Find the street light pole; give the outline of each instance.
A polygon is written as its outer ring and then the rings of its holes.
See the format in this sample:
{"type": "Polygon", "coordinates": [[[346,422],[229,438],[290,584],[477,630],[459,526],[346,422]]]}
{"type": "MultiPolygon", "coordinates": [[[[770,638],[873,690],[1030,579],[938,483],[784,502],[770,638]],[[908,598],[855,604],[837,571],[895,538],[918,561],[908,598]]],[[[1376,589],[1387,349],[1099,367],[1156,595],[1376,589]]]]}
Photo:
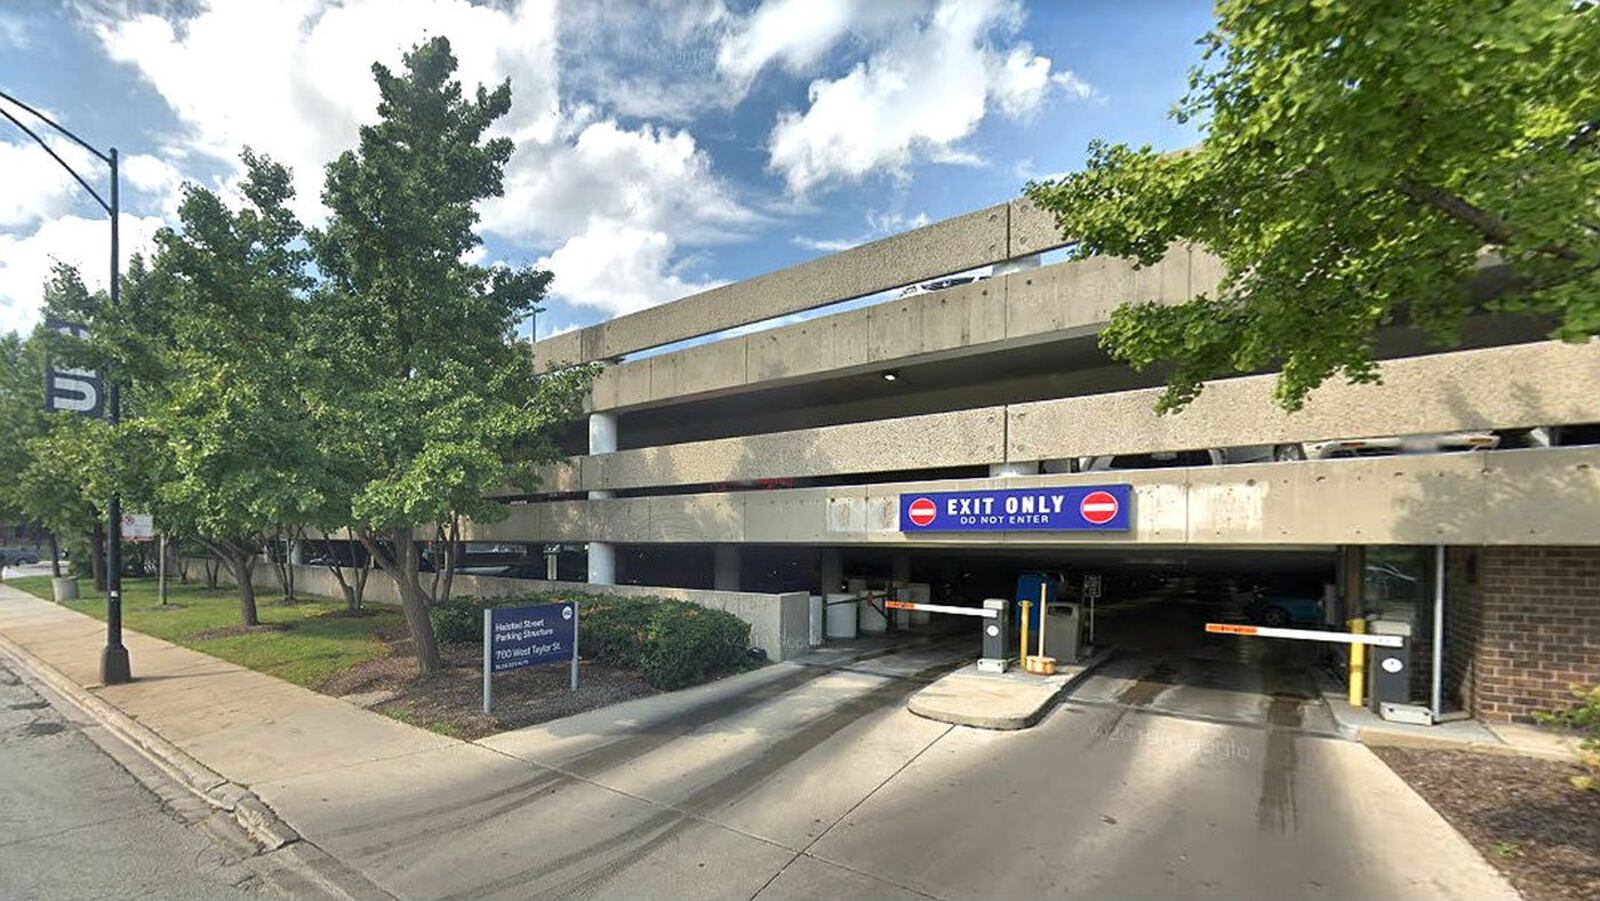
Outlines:
{"type": "MultiPolygon", "coordinates": [[[[10,121],[37,143],[80,184],[110,217],[110,303],[114,308],[120,301],[118,150],[114,147],[103,153],[35,108],[4,91],[0,91],[0,99],[17,107],[72,141],[107,165],[110,172],[109,203],[45,141],[1,104],[0,115],[10,121]]],[[[106,584],[107,588],[107,639],[101,662],[101,681],[105,684],[120,684],[132,680],[128,652],[122,641],[121,579],[121,542],[122,526],[120,496],[113,493],[107,504],[106,584]]],[[[111,366],[107,364],[104,376],[108,388],[107,418],[114,428],[120,421],[119,386],[111,366]]]]}
{"type": "MultiPolygon", "coordinates": [[[[121,550],[122,521],[120,495],[114,493],[109,500],[107,510],[107,630],[106,645],[102,652],[101,673],[103,684],[122,684],[132,679],[128,652],[122,641],[121,583],[122,579],[121,550]]],[[[107,162],[110,170],[110,283],[109,294],[111,307],[118,307],[120,299],[119,205],[118,150],[113,146],[109,151],[107,162]]],[[[115,371],[107,371],[106,378],[108,393],[108,422],[114,430],[120,421],[120,393],[115,371]]]]}

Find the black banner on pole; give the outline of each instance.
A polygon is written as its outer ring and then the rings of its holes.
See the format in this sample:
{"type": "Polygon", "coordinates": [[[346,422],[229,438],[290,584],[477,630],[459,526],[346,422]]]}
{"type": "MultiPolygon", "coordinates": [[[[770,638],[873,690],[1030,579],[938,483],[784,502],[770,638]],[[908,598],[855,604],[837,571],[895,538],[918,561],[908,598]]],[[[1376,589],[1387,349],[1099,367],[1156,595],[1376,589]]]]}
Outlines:
{"type": "MultiPolygon", "coordinates": [[[[47,412],[67,412],[99,418],[104,414],[104,388],[102,379],[97,371],[71,368],[56,368],[47,355],[45,363],[45,403],[47,412]]],[[[49,330],[78,339],[87,339],[89,333],[86,325],[48,317],[45,324],[49,330]]]]}

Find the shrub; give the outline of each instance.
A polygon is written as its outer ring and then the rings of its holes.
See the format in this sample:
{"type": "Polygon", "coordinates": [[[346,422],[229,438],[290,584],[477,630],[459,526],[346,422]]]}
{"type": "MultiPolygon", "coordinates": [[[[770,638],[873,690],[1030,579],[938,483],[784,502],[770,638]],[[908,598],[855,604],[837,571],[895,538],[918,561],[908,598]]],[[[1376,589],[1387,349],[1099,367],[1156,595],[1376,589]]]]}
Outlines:
{"type": "Polygon", "coordinates": [[[431,607],[428,612],[438,640],[442,642],[481,643],[482,635],[482,614],[487,604],[470,597],[464,597],[431,607]]]}
{"type": "Polygon", "coordinates": [[[1588,774],[1571,777],[1573,784],[1581,790],[1600,790],[1600,685],[1587,689],[1573,684],[1571,690],[1577,702],[1572,706],[1549,712],[1542,712],[1535,715],[1539,723],[1572,729],[1585,736],[1579,744],[1579,763],[1588,770],[1588,774]]]}
{"type": "Polygon", "coordinates": [[[684,602],[663,602],[656,607],[651,616],[647,646],[639,669],[652,686],[666,690],[681,688],[702,681],[709,676],[736,668],[744,659],[748,649],[749,625],[731,614],[684,602]]]}
{"type": "Polygon", "coordinates": [[[520,606],[572,600],[580,604],[580,652],[583,657],[614,667],[639,671],[649,684],[661,690],[675,690],[732,670],[742,665],[748,651],[749,625],[732,614],[688,602],[652,597],[628,597],[582,592],[563,592],[488,599],[462,597],[429,609],[437,637],[443,642],[481,644],[483,611],[489,607],[520,606]]]}

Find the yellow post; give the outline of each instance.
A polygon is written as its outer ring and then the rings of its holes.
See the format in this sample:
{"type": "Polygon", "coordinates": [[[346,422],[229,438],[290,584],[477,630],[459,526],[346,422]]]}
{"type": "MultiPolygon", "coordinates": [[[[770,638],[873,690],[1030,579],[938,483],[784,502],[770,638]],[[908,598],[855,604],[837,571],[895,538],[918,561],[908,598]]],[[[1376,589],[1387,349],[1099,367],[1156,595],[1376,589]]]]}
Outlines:
{"type": "Polygon", "coordinates": [[[1019,652],[1019,668],[1026,670],[1028,656],[1027,651],[1029,632],[1029,623],[1031,602],[1025,600],[1020,602],[1021,618],[1019,652]]]}
{"type": "MultiPolygon", "coordinates": [[[[1365,671],[1365,644],[1352,644],[1350,649],[1348,703],[1356,708],[1362,706],[1364,693],[1365,671]]],[[[1360,635],[1366,633],[1366,620],[1358,617],[1348,620],[1349,632],[1360,635]]]]}

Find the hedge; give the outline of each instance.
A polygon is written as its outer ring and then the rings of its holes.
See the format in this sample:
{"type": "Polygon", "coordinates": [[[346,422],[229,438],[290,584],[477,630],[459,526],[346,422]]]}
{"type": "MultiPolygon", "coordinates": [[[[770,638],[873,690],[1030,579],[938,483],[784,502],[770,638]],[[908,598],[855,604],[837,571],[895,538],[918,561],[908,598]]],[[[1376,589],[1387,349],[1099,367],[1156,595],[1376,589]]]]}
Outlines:
{"type": "Polygon", "coordinates": [[[732,614],[683,601],[654,597],[625,597],[578,592],[550,592],[492,599],[460,598],[429,610],[439,641],[479,644],[482,638],[483,611],[487,608],[573,601],[580,604],[580,652],[582,656],[614,667],[639,671],[649,684],[662,691],[682,688],[736,669],[746,661],[749,647],[749,625],[732,614]]]}

